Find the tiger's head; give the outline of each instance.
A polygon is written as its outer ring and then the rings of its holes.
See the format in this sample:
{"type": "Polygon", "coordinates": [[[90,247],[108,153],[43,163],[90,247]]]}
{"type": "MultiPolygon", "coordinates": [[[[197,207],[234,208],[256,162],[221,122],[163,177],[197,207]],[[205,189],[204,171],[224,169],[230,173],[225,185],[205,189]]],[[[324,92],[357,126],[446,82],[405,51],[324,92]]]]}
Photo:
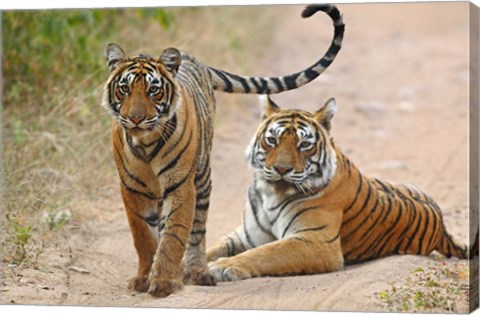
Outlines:
{"type": "Polygon", "coordinates": [[[110,43],[105,50],[105,57],[108,63],[110,74],[104,89],[102,104],[121,125],[124,129],[132,133],[147,132],[164,123],[172,117],[179,103],[180,98],[175,80],[176,74],[181,62],[181,53],[175,48],[167,48],[158,59],[143,55],[128,57],[118,44],[110,43]]]}
{"type": "Polygon", "coordinates": [[[333,141],[330,135],[331,120],[337,108],[335,100],[330,98],[320,110],[313,113],[300,110],[292,110],[280,109],[269,97],[262,96],[261,101],[263,110],[261,123],[247,150],[247,157],[250,165],[254,170],[256,178],[262,179],[269,183],[278,184],[283,186],[293,187],[306,194],[316,191],[326,186],[335,175],[337,164],[337,159],[333,141]]]}

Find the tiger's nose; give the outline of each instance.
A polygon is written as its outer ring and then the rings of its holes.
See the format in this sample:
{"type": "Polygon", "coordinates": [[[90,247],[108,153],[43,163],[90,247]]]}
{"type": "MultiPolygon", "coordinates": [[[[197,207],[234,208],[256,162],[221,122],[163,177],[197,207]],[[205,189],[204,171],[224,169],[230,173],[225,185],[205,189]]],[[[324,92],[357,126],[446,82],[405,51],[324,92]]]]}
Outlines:
{"type": "Polygon", "coordinates": [[[274,166],[275,171],[276,170],[278,174],[283,176],[284,175],[292,170],[294,168],[290,167],[274,166]]]}
{"type": "Polygon", "coordinates": [[[130,116],[129,118],[134,124],[138,124],[145,119],[145,116],[130,116]]]}

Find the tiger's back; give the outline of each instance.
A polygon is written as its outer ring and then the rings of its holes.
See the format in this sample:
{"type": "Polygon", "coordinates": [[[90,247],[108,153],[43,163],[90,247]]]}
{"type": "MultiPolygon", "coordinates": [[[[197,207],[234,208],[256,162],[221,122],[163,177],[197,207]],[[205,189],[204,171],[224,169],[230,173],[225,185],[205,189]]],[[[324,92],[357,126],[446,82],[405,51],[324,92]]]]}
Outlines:
{"type": "Polygon", "coordinates": [[[345,167],[346,171],[344,176],[348,176],[348,181],[355,186],[357,190],[352,196],[351,202],[343,209],[343,219],[340,233],[342,241],[342,249],[346,263],[356,263],[392,255],[404,254],[427,255],[435,250],[448,257],[467,258],[466,248],[453,241],[451,237],[446,230],[440,208],[432,198],[415,186],[403,184],[394,184],[374,178],[369,178],[361,174],[359,170],[339,151],[341,169],[345,167]]]}

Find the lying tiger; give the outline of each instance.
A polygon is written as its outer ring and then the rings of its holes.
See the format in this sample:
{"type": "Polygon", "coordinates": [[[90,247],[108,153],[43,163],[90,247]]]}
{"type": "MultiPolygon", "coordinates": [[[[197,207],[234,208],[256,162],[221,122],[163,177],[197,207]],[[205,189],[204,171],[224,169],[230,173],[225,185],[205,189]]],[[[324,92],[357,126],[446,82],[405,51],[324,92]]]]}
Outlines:
{"type": "Polygon", "coordinates": [[[396,254],[410,254],[427,255],[435,250],[448,257],[467,258],[467,248],[453,240],[446,230],[439,207],[428,195],[413,186],[397,185],[364,176],[334,143],[330,133],[331,121],[337,107],[334,99],[330,99],[319,111],[312,113],[299,110],[282,110],[268,97],[264,97],[262,121],[247,151],[248,161],[255,174],[253,185],[249,188],[247,206],[241,226],[207,251],[210,270],[218,281],[232,281],[251,277],[322,273],[342,270],[345,263],[356,263],[396,254]]]}
{"type": "Polygon", "coordinates": [[[264,94],[277,93],[297,88],[314,80],[332,63],[341,47],[345,27],[337,7],[330,5],[308,5],[302,13],[302,17],[309,17],[320,11],[324,12],[332,19],[334,31],[332,42],[325,54],[312,65],[301,71],[281,77],[247,77],[234,74],[202,64],[192,56],[173,48],[168,48],[158,58],[145,55],[128,56],[119,45],[111,43],[104,52],[111,73],[105,85],[102,103],[112,117],[112,135],[114,156],[120,179],[120,188],[138,257],[137,275],[129,281],[129,288],[163,298],[181,289],[184,283],[200,285],[215,285],[214,279],[208,269],[205,251],[206,223],[211,190],[211,173],[210,160],[215,112],[214,89],[230,93],[251,93],[264,94]]]}

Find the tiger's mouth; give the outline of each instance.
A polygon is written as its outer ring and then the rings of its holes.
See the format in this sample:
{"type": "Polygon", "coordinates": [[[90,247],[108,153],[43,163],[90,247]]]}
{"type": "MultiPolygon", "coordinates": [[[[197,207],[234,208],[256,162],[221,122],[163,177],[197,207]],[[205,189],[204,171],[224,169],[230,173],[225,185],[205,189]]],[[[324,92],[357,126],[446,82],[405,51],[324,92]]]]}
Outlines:
{"type": "Polygon", "coordinates": [[[122,116],[119,116],[119,121],[122,127],[127,130],[130,131],[137,132],[146,131],[150,131],[154,129],[159,123],[160,119],[159,120],[159,116],[154,116],[150,118],[146,118],[144,119],[140,122],[136,123],[129,119],[122,116]]]}
{"type": "Polygon", "coordinates": [[[305,172],[293,172],[281,174],[273,168],[264,168],[263,171],[263,176],[267,182],[275,183],[276,182],[283,182],[288,183],[293,185],[300,184],[305,180],[307,179],[305,175],[305,172]]]}

